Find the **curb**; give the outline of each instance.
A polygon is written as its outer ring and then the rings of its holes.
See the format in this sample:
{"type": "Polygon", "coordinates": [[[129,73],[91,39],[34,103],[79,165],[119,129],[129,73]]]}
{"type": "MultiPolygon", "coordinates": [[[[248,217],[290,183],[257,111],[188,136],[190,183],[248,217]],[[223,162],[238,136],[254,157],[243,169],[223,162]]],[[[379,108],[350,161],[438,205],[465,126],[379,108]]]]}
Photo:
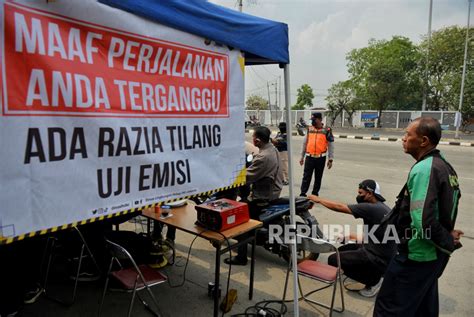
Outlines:
{"type": "MultiPolygon", "coordinates": [[[[337,138],[356,139],[367,140],[386,141],[393,142],[397,142],[402,140],[401,138],[387,137],[362,136],[348,135],[338,135],[334,134],[334,137],[337,138]]],[[[466,147],[474,147],[474,143],[469,142],[451,141],[440,141],[439,144],[442,145],[465,146],[466,147]]]]}
{"type": "MultiPolygon", "coordinates": [[[[391,137],[383,137],[352,135],[344,135],[334,134],[334,138],[351,139],[368,140],[381,141],[396,142],[400,141],[401,143],[401,138],[391,137]]],[[[439,144],[442,145],[463,146],[464,147],[474,147],[474,143],[472,142],[450,141],[440,141],[439,144]]],[[[297,136],[299,134],[295,131],[291,131],[293,136],[297,136]]],[[[246,128],[245,133],[249,133],[250,131],[251,130],[247,129],[246,128]]]]}

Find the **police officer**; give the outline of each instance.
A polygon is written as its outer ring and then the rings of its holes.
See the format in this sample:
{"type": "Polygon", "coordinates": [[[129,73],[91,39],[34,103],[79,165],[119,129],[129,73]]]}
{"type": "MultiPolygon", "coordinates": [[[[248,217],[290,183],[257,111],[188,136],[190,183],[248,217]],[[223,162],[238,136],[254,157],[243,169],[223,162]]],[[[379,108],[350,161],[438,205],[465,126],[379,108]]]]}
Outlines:
{"type": "MultiPolygon", "coordinates": [[[[274,147],[270,141],[271,132],[267,127],[261,126],[255,129],[253,135],[253,142],[255,146],[259,148],[259,152],[254,157],[251,164],[247,169],[246,174],[246,183],[252,185],[252,190],[248,201],[250,216],[253,219],[258,219],[263,208],[267,206],[270,202],[279,198],[282,188],[283,175],[280,163],[278,150],[274,147]]],[[[237,256],[233,256],[224,260],[225,263],[235,265],[247,265],[247,243],[238,247],[238,252],[237,256]]],[[[241,240],[246,238],[249,234],[241,234],[237,240],[241,240]]]]}
{"type": "Polygon", "coordinates": [[[331,128],[324,128],[322,121],[322,114],[318,112],[314,112],[311,116],[311,126],[308,128],[308,132],[304,139],[300,163],[300,165],[304,165],[304,170],[300,196],[306,196],[306,194],[310,185],[313,171],[315,176],[312,194],[318,196],[321,185],[322,178],[327,158],[327,166],[329,170],[332,166],[334,150],[334,139],[331,128]]]}

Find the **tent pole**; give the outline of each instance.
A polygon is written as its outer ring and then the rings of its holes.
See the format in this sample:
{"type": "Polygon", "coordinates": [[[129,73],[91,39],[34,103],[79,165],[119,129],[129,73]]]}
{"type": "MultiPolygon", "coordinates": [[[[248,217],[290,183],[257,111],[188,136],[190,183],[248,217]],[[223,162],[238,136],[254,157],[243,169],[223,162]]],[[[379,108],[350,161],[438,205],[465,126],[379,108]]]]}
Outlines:
{"type": "MultiPolygon", "coordinates": [[[[289,188],[290,208],[291,222],[291,226],[296,229],[295,208],[295,197],[293,187],[293,183],[292,144],[292,125],[291,110],[290,89],[290,85],[289,64],[284,64],[284,78],[285,100],[286,114],[287,134],[288,156],[289,188]]],[[[296,240],[295,239],[291,245],[293,277],[293,288],[294,292],[293,296],[294,300],[294,316],[299,317],[298,294],[297,260],[296,240]]],[[[284,232],[288,232],[285,229],[284,232]]]]}

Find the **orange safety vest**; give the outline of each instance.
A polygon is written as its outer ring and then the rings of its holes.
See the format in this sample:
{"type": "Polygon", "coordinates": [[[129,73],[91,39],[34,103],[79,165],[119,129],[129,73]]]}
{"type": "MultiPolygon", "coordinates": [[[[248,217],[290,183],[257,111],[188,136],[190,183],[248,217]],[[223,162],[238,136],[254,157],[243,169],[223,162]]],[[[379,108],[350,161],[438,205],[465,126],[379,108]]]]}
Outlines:
{"type": "Polygon", "coordinates": [[[328,141],[327,137],[329,130],[325,128],[318,129],[312,126],[308,127],[307,143],[306,148],[306,153],[312,155],[320,155],[327,152],[328,145],[328,141]]]}

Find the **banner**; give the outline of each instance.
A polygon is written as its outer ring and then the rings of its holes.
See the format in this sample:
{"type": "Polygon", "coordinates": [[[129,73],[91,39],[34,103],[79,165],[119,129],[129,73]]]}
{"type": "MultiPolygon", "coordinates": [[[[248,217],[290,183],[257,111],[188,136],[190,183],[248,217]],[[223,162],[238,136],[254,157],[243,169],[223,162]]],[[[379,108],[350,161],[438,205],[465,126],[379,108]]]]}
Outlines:
{"type": "Polygon", "coordinates": [[[0,237],[10,239],[30,233],[91,219],[242,183],[245,179],[244,160],[244,102],[243,59],[240,52],[199,37],[163,26],[122,11],[89,1],[60,1],[48,4],[41,1],[1,1],[1,115],[0,119],[1,177],[0,237]]]}

